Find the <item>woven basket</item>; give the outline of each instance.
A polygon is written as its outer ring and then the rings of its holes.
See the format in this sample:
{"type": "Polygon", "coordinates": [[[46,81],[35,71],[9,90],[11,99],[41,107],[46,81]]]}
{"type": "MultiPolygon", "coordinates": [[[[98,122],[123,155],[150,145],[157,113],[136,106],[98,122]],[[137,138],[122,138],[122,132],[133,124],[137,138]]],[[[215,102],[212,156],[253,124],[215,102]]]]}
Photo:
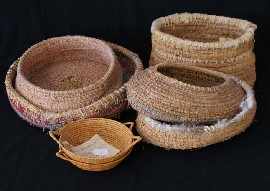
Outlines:
{"type": "Polygon", "coordinates": [[[101,118],[91,118],[93,119],[88,119],[76,121],[65,125],[63,128],[59,128],[56,130],[49,132],[50,136],[58,143],[59,147],[59,151],[56,155],[61,158],[65,160],[69,161],[73,164],[82,169],[92,171],[101,171],[110,169],[114,167],[122,161],[131,151],[134,145],[142,139],[138,136],[134,136],[131,131],[133,126],[132,122],[122,124],[122,123],[113,120],[101,118]],[[114,156],[105,158],[80,156],[80,155],[74,153],[70,150],[64,146],[63,142],[66,141],[72,145],[76,146],[83,143],[92,137],[97,134],[100,135],[105,141],[120,150],[120,152],[114,156]],[[128,129],[125,125],[131,126],[128,129]]]}
{"type": "Polygon", "coordinates": [[[168,149],[183,149],[181,150],[199,148],[227,140],[240,133],[246,130],[247,126],[248,128],[252,122],[256,112],[256,102],[253,91],[250,86],[246,83],[242,81],[238,81],[246,91],[246,99],[242,102],[241,107],[241,111],[232,118],[220,120],[210,125],[199,125],[184,123],[169,123],[158,121],[141,114],[138,115],[136,122],[138,132],[144,140],[155,145],[168,149]]]}
{"type": "Polygon", "coordinates": [[[63,112],[54,112],[48,111],[39,107],[35,105],[24,97],[14,88],[14,84],[16,76],[17,68],[17,62],[13,63],[7,73],[5,82],[7,94],[12,107],[18,114],[21,117],[27,121],[31,124],[38,127],[45,128],[55,128],[61,126],[66,123],[72,121],[92,117],[118,117],[120,112],[127,108],[128,104],[126,97],[126,84],[129,80],[132,75],[143,69],[143,66],[138,56],[134,53],[120,46],[110,43],[108,43],[112,48],[122,68],[123,78],[122,76],[123,82],[122,86],[118,89],[107,95],[103,97],[97,101],[89,105],[82,107],[78,109],[70,110],[63,112]]]}
{"type": "Polygon", "coordinates": [[[61,112],[73,109],[77,109],[90,104],[98,100],[104,96],[119,88],[122,84],[122,72],[121,67],[114,55],[113,50],[104,42],[100,40],[88,37],[76,36],[66,36],[47,39],[37,44],[27,50],[19,59],[15,84],[17,91],[24,97],[29,100],[35,105],[48,111],[61,112]]]}
{"type": "Polygon", "coordinates": [[[256,79],[255,64],[255,54],[253,53],[254,39],[254,34],[256,29],[256,25],[247,21],[238,19],[212,15],[198,14],[182,13],[159,18],[154,21],[151,28],[152,36],[152,50],[150,60],[150,65],[154,65],[160,63],[174,63],[194,65],[218,71],[236,76],[243,80],[247,81],[252,87],[256,79]]]}
{"type": "Polygon", "coordinates": [[[233,80],[232,76],[202,68],[191,66],[175,64],[160,64],[143,71],[136,75],[132,79],[128,84],[128,99],[132,107],[140,113],[158,120],[170,122],[186,122],[200,123],[218,120],[218,119],[229,118],[235,115],[239,110],[239,105],[243,99],[245,93],[243,89],[233,80]]]}

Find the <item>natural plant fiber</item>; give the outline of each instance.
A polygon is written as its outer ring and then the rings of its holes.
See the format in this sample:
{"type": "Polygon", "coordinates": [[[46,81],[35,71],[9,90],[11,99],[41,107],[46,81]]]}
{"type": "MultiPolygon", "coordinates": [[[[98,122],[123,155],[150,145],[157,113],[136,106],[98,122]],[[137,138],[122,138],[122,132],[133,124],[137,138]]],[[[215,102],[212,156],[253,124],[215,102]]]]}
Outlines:
{"type": "Polygon", "coordinates": [[[65,160],[69,161],[80,168],[91,171],[101,171],[110,169],[114,167],[122,161],[131,151],[134,145],[142,139],[138,136],[134,136],[131,131],[134,123],[129,123],[123,124],[119,122],[113,120],[101,118],[93,118],[91,119],[86,119],[77,121],[67,124],[62,128],[49,132],[50,136],[58,143],[59,147],[59,151],[57,154],[57,156],[65,160]],[[121,151],[113,156],[104,158],[92,156],[91,157],[79,155],[71,151],[71,149],[65,146],[64,142],[67,142],[74,146],[82,144],[97,134],[100,136],[108,143],[121,151]],[[124,125],[129,125],[130,127],[129,129],[124,125]]]}
{"type": "Polygon", "coordinates": [[[80,108],[89,105],[104,96],[119,88],[122,84],[122,72],[121,67],[114,55],[113,50],[104,42],[100,40],[88,37],[76,36],[66,36],[48,39],[36,44],[28,49],[19,59],[15,84],[17,91],[24,97],[29,100],[35,105],[48,111],[59,112],[80,108]]]}
{"type": "Polygon", "coordinates": [[[136,121],[137,129],[138,132],[144,140],[155,145],[168,149],[191,149],[204,147],[213,144],[227,140],[234,136],[239,134],[244,131],[249,127],[252,122],[256,112],[256,102],[252,88],[246,83],[242,81],[236,79],[238,83],[242,86],[246,93],[246,97],[244,101],[240,104],[240,112],[233,117],[228,119],[224,119],[213,122],[209,125],[186,123],[170,123],[158,121],[146,116],[139,114],[136,121]]]}
{"type": "Polygon", "coordinates": [[[244,97],[245,92],[242,88],[231,76],[218,72],[198,67],[176,64],[159,64],[145,70],[134,76],[127,86],[128,93],[127,94],[130,105],[139,112],[154,119],[170,122],[186,122],[200,123],[218,120],[218,119],[229,118],[239,112],[239,106],[244,97]]]}
{"type": "Polygon", "coordinates": [[[152,36],[152,50],[150,60],[150,65],[155,65],[159,63],[169,63],[186,64],[198,66],[218,71],[236,76],[243,80],[247,81],[252,87],[256,79],[255,64],[255,54],[253,53],[254,39],[254,34],[256,29],[256,25],[248,21],[238,19],[212,15],[200,14],[181,13],[159,18],[154,21],[151,28],[152,36]]]}
{"type": "Polygon", "coordinates": [[[72,121],[92,117],[114,117],[118,116],[120,112],[127,108],[126,89],[126,82],[128,82],[131,76],[135,74],[144,68],[138,56],[134,53],[122,47],[112,43],[108,43],[113,50],[121,66],[123,75],[122,77],[123,83],[121,87],[117,89],[93,103],[78,109],[75,109],[62,112],[53,112],[40,108],[24,97],[15,89],[14,84],[16,76],[17,68],[17,62],[13,63],[7,73],[5,82],[7,94],[10,101],[11,105],[18,114],[20,116],[27,121],[32,124],[39,127],[44,128],[55,128],[61,126],[66,123],[72,121]]]}

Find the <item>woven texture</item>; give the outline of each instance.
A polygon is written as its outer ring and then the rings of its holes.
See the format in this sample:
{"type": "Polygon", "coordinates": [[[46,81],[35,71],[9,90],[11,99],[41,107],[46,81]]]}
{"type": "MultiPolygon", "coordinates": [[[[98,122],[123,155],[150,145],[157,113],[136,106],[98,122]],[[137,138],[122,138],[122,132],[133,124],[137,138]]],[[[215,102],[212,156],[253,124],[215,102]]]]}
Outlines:
{"type": "Polygon", "coordinates": [[[155,120],[146,116],[142,114],[139,114],[136,121],[136,127],[138,132],[144,140],[155,145],[168,149],[183,149],[181,150],[199,148],[227,140],[234,136],[239,134],[244,131],[249,127],[252,122],[256,112],[256,103],[253,91],[250,86],[246,83],[242,81],[238,81],[245,90],[246,92],[246,99],[240,104],[241,111],[233,117],[229,119],[225,119],[221,120],[215,122],[210,125],[198,125],[187,123],[168,123],[155,120]]]}
{"type": "Polygon", "coordinates": [[[132,107],[140,113],[158,120],[170,122],[182,122],[186,121],[195,123],[199,123],[212,121],[225,118],[229,118],[235,115],[239,110],[239,106],[245,95],[244,90],[228,75],[218,72],[202,68],[191,66],[175,64],[160,64],[145,70],[134,76],[128,84],[128,99],[132,107]]]}
{"type": "Polygon", "coordinates": [[[150,65],[155,65],[159,63],[169,63],[186,64],[198,66],[218,71],[236,76],[245,81],[250,85],[253,86],[256,79],[255,64],[255,54],[253,53],[254,39],[254,34],[256,29],[256,25],[247,21],[238,19],[212,15],[198,14],[182,13],[159,18],[154,21],[151,28],[152,36],[152,50],[150,60],[150,65]]]}
{"type": "Polygon", "coordinates": [[[23,96],[15,89],[14,84],[16,76],[17,70],[17,62],[13,63],[7,73],[5,82],[7,94],[10,101],[11,105],[18,115],[30,123],[36,126],[43,128],[55,128],[61,126],[66,123],[72,121],[92,117],[117,117],[121,111],[127,108],[128,105],[126,97],[126,84],[129,80],[132,75],[143,69],[143,66],[138,56],[134,53],[122,47],[112,43],[108,43],[111,47],[116,55],[120,65],[122,69],[122,77],[123,83],[121,87],[117,89],[93,103],[83,107],[76,109],[66,111],[62,112],[52,112],[41,108],[37,106],[23,96]]]}
{"type": "Polygon", "coordinates": [[[92,103],[116,89],[122,85],[122,72],[121,67],[114,55],[113,50],[104,42],[100,40],[88,37],[76,36],[67,36],[48,39],[36,44],[30,48],[23,54],[19,60],[15,84],[17,91],[23,96],[37,106],[48,111],[59,112],[80,108],[84,106],[92,103]]]}
{"type": "Polygon", "coordinates": [[[67,124],[62,128],[49,132],[50,136],[58,143],[59,147],[59,151],[57,154],[57,156],[72,163],[78,167],[85,170],[94,171],[101,171],[110,169],[114,167],[122,161],[131,151],[134,145],[142,139],[138,136],[134,136],[131,131],[134,123],[126,123],[131,127],[129,128],[119,122],[113,120],[101,118],[93,118],[91,119],[86,119],[77,121],[67,124]],[[79,155],[71,151],[71,149],[65,146],[64,142],[67,142],[74,146],[82,144],[97,134],[109,144],[110,144],[121,151],[114,156],[102,158],[98,156],[93,156],[91,157],[79,155]]]}

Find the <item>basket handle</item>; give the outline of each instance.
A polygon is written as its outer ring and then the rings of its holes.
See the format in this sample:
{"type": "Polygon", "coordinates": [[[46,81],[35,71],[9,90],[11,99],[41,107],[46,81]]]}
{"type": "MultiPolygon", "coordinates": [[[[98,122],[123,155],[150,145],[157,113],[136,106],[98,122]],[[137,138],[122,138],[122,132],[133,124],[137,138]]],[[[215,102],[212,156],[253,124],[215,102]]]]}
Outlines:
{"type": "Polygon", "coordinates": [[[58,151],[56,154],[57,157],[67,161],[69,161],[69,159],[64,155],[62,151],[58,151]]]}
{"type": "Polygon", "coordinates": [[[63,160],[70,162],[85,163],[83,162],[74,160],[68,157],[62,150],[61,148],[56,154],[57,157],[63,160]]]}
{"type": "Polygon", "coordinates": [[[128,150],[134,146],[135,145],[143,139],[139,136],[133,136],[132,139],[132,143],[129,145],[128,150]]]}
{"type": "Polygon", "coordinates": [[[124,122],[126,123],[122,123],[127,126],[128,126],[128,127],[132,132],[132,128],[134,127],[134,122],[124,122]]]}
{"type": "Polygon", "coordinates": [[[67,161],[72,162],[75,161],[66,156],[64,152],[61,150],[59,150],[56,154],[57,157],[61,159],[67,161]]]}
{"type": "Polygon", "coordinates": [[[49,134],[52,139],[59,145],[62,145],[57,137],[58,136],[60,136],[58,128],[57,130],[53,130],[49,131],[49,134]]]}

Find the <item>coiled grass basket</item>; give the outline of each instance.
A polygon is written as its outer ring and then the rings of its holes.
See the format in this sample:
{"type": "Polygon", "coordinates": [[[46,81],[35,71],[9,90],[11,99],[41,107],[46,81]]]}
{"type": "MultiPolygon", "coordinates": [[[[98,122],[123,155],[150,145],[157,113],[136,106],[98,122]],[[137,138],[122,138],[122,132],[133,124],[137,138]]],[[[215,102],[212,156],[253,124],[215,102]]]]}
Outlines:
{"type": "Polygon", "coordinates": [[[233,75],[245,81],[250,85],[253,86],[256,80],[255,63],[255,55],[253,51],[254,43],[254,34],[256,29],[256,25],[248,21],[239,19],[211,15],[201,14],[181,13],[159,18],[153,21],[151,28],[152,38],[152,50],[150,60],[150,65],[155,65],[159,63],[168,63],[193,65],[233,75]]]}
{"type": "Polygon", "coordinates": [[[172,122],[168,122],[156,120],[142,113],[139,113],[136,122],[136,127],[138,132],[144,140],[155,145],[168,149],[180,149],[182,150],[200,148],[205,147],[209,145],[221,142],[229,139],[236,135],[237,135],[244,131],[249,127],[253,120],[256,112],[256,102],[252,88],[245,82],[240,80],[237,78],[232,77],[237,84],[243,88],[245,95],[243,100],[239,105],[239,111],[230,118],[225,118],[205,123],[180,122],[176,123],[172,122]]]}
{"type": "Polygon", "coordinates": [[[100,40],[88,37],[74,36],[68,36],[48,39],[36,44],[28,49],[19,59],[15,84],[16,90],[24,97],[29,100],[35,105],[48,111],[59,112],[80,108],[86,105],[89,105],[104,96],[119,88],[122,84],[122,72],[121,67],[112,49],[104,42],[100,40]]]}
{"type": "MultiPolygon", "coordinates": [[[[134,53],[116,44],[105,42],[111,47],[114,58],[108,59],[109,60],[115,60],[115,65],[117,61],[122,72],[117,74],[122,74],[121,76],[122,84],[118,83],[119,77],[114,75],[114,79],[118,79],[118,80],[104,80],[108,91],[104,93],[101,92],[98,97],[93,96],[94,100],[89,97],[89,100],[82,98],[83,102],[77,102],[77,107],[67,108],[61,108],[61,110],[50,108],[46,109],[46,104],[41,104],[41,106],[34,104],[31,100],[31,96],[25,97],[16,87],[16,78],[18,74],[18,67],[19,59],[12,64],[7,73],[5,82],[7,94],[12,107],[18,114],[20,116],[31,124],[38,127],[52,129],[63,125],[69,122],[90,117],[115,117],[119,116],[120,112],[128,107],[128,103],[126,97],[126,82],[128,82],[131,76],[144,68],[138,56],[134,53]]],[[[40,56],[45,59],[51,59],[50,61],[56,60],[60,63],[68,61],[76,63],[76,56],[86,62],[82,64],[90,62],[95,63],[90,53],[84,53],[88,50],[83,50],[83,54],[80,55],[75,53],[75,59],[71,58],[69,53],[62,53],[66,55],[61,58],[52,58],[46,54],[49,58],[45,56],[40,56]]],[[[81,83],[77,83],[76,78],[65,78],[66,80],[59,81],[63,84],[72,85],[76,86],[81,83]]],[[[87,92],[83,91],[82,95],[78,93],[77,98],[73,96],[69,99],[69,91],[66,95],[65,101],[69,103],[73,103],[72,99],[79,99],[80,101],[80,95],[86,96],[87,92]]],[[[61,97],[61,91],[58,91],[55,95],[53,90],[51,102],[52,103],[61,97]]],[[[67,38],[67,42],[72,40],[73,38],[88,39],[88,37],[67,36],[59,38],[67,38]]],[[[103,71],[113,71],[105,69],[108,68],[105,63],[97,62],[98,65],[102,65],[103,71]]],[[[102,90],[105,86],[96,86],[98,87],[90,90],[95,91],[102,90]]],[[[24,91],[27,95],[31,95],[35,96],[35,90],[31,93],[24,91]]],[[[84,46],[85,41],[83,44],[78,43],[77,46],[84,46]]],[[[43,60],[41,58],[38,63],[42,64],[43,60]]],[[[85,71],[85,79],[88,79],[87,75],[85,71]]],[[[99,76],[106,76],[107,72],[103,72],[104,75],[99,76]]],[[[39,88],[35,88],[40,92],[43,92],[39,88]]],[[[93,74],[92,78],[96,78],[96,75],[92,73],[93,74]]],[[[39,78],[38,74],[36,77],[31,79],[39,78]]],[[[99,55],[100,58],[105,55],[99,55]]],[[[69,86],[64,86],[65,88],[69,88],[69,86]]],[[[68,52],[72,52],[71,48],[68,52]]],[[[69,67],[73,67],[71,63],[69,67]]],[[[41,79],[39,83],[43,83],[41,79]]],[[[47,94],[51,95],[51,91],[47,94]]],[[[75,47],[75,52],[78,52],[75,47]]],[[[113,72],[120,72],[116,70],[113,72]]],[[[106,48],[110,51],[110,48],[106,48]]],[[[57,79],[58,75],[55,76],[57,79]]]]}
{"type": "Polygon", "coordinates": [[[86,119],[77,121],[67,124],[63,127],[49,132],[50,136],[56,141],[59,146],[59,150],[56,154],[56,156],[62,159],[70,162],[76,166],[84,170],[93,171],[101,171],[108,170],[115,167],[117,165],[129,155],[133,148],[141,139],[139,136],[134,136],[132,132],[133,123],[128,122],[123,124],[119,122],[110,119],[98,118],[93,118],[91,119],[86,119]],[[106,142],[112,145],[121,151],[115,155],[111,157],[102,158],[93,156],[92,157],[79,155],[71,151],[65,143],[66,142],[74,146],[79,145],[83,143],[92,137],[97,134],[100,135],[106,142]],[[129,129],[126,125],[130,126],[129,129]]]}
{"type": "Polygon", "coordinates": [[[131,79],[127,86],[127,94],[130,105],[141,114],[145,115],[157,120],[172,122],[182,122],[203,123],[231,117],[235,115],[239,110],[239,106],[245,95],[243,88],[230,76],[222,73],[202,68],[191,66],[175,64],[159,64],[140,72],[131,79]]]}

